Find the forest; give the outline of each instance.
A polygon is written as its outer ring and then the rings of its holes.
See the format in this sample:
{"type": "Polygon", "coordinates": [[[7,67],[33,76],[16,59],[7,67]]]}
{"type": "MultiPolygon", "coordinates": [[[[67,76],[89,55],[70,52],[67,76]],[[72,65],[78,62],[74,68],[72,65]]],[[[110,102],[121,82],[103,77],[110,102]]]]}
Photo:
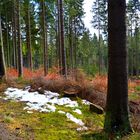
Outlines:
{"type": "Polygon", "coordinates": [[[92,0],[88,1],[92,7],[90,10],[92,17],[90,23],[95,32],[91,32],[92,30],[86,26],[84,21],[86,14],[84,7],[86,0],[0,0],[0,139],[5,140],[119,140],[140,140],[140,0],[92,0]]]}

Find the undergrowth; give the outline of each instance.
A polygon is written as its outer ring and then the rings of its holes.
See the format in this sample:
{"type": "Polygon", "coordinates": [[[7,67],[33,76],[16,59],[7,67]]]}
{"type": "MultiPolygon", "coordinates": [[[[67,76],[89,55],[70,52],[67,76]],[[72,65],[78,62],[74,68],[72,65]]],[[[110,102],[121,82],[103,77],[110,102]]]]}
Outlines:
{"type": "MultiPolygon", "coordinates": [[[[43,68],[40,68],[32,71],[26,68],[23,68],[23,78],[18,78],[18,73],[16,69],[12,68],[7,68],[7,82],[8,80],[10,84],[11,81],[17,80],[15,81],[18,82],[23,81],[20,83],[28,83],[34,79],[38,78],[43,77],[47,80],[59,80],[61,81],[65,78],[59,74],[60,70],[60,69],[56,67],[52,67],[54,68],[49,69],[48,75],[44,77],[43,68]]],[[[87,76],[82,70],[78,69],[79,70],[69,71],[67,79],[68,79],[72,82],[76,82],[75,81],[82,85],[82,86],[91,85],[97,90],[102,92],[105,93],[107,92],[107,76],[105,74],[103,75],[96,74],[94,77],[90,76],[87,76]]],[[[131,80],[131,78],[128,82],[129,92],[129,94],[132,94],[138,91],[140,91],[140,80],[131,80]]]]}
{"type": "MultiPolygon", "coordinates": [[[[78,140],[83,139],[82,135],[85,134],[85,131],[78,132],[76,129],[80,126],[72,122],[63,114],[58,113],[57,111],[53,113],[41,113],[34,111],[34,113],[30,114],[23,110],[24,104],[24,103],[17,102],[15,101],[10,100],[8,101],[0,102],[0,121],[5,123],[10,131],[16,131],[17,135],[24,138],[25,139],[30,140],[28,139],[43,140],[60,140],[58,139],[65,140],[78,140]]],[[[89,107],[85,105],[81,105],[79,109],[81,109],[82,113],[82,115],[77,114],[73,112],[71,108],[66,107],[62,106],[57,107],[57,110],[60,110],[71,113],[76,117],[80,119],[82,119],[85,124],[89,129],[88,132],[92,132],[96,130],[100,130],[104,127],[103,126],[104,115],[98,115],[93,113],[89,111],[89,107]]]]}
{"type": "MultiPolygon", "coordinates": [[[[13,101],[4,101],[0,99],[0,121],[6,124],[8,129],[14,132],[18,135],[26,140],[32,139],[39,140],[102,140],[109,140],[109,136],[102,132],[104,120],[104,115],[98,115],[89,111],[89,107],[81,104],[80,99],[77,99],[81,107],[79,108],[82,112],[82,115],[78,115],[71,110],[71,108],[67,108],[63,106],[57,106],[57,109],[60,110],[71,113],[78,118],[83,120],[86,126],[89,128],[87,132],[83,131],[79,132],[75,129],[79,126],[67,119],[64,114],[60,114],[56,111],[55,113],[44,113],[34,112],[32,115],[23,110],[24,104],[25,103],[21,103],[13,101]]],[[[3,93],[4,89],[10,86],[22,88],[31,83],[33,79],[43,77],[43,69],[41,68],[37,70],[31,71],[25,68],[24,69],[24,73],[23,78],[18,78],[18,74],[16,70],[9,68],[7,74],[8,80],[4,82],[0,85],[0,96],[4,96],[3,93]]],[[[76,85],[77,84],[81,86],[81,87],[85,87],[89,85],[94,87],[97,90],[106,93],[107,91],[107,79],[106,75],[94,75],[96,76],[89,79],[86,74],[79,72],[72,73],[72,74],[68,76],[69,81],[68,83],[72,85],[76,85]]],[[[135,81],[133,80],[129,80],[129,98],[134,100],[139,98],[140,88],[140,82],[135,81]]],[[[57,68],[53,68],[45,78],[47,80],[57,80],[58,83],[63,82],[64,78],[59,75],[59,71],[57,68]]],[[[122,138],[118,136],[114,137],[115,140],[119,139],[128,140],[140,140],[140,134],[136,133],[132,135],[122,138]]]]}

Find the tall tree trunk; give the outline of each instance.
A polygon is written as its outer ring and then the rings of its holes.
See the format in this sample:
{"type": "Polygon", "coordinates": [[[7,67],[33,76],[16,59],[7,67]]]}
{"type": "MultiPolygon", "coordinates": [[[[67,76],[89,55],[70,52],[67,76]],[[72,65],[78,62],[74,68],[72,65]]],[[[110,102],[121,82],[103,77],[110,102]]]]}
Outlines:
{"type": "Polygon", "coordinates": [[[13,39],[14,53],[15,57],[14,55],[14,66],[17,70],[18,68],[18,58],[17,45],[17,11],[16,0],[13,0],[13,39]]]}
{"type": "MultiPolygon", "coordinates": [[[[9,45],[9,33],[8,20],[7,12],[6,13],[6,45],[7,49],[6,47],[7,51],[7,54],[6,52],[7,56],[6,59],[7,57],[7,63],[6,63],[8,68],[9,66],[10,68],[10,58],[9,45]]],[[[6,12],[7,10],[7,9],[6,7],[5,10],[6,12]]]]}
{"type": "Polygon", "coordinates": [[[18,0],[16,1],[17,7],[17,32],[18,42],[17,43],[18,47],[17,45],[18,49],[18,76],[21,77],[23,76],[23,63],[22,50],[21,41],[21,37],[20,22],[20,1],[18,0]]]}
{"type": "Polygon", "coordinates": [[[73,42],[74,50],[74,56],[75,66],[74,66],[76,70],[77,68],[77,36],[76,23],[76,18],[74,18],[73,24],[74,28],[73,26],[74,30],[74,38],[73,42]]]}
{"type": "Polygon", "coordinates": [[[108,32],[109,58],[108,80],[108,86],[107,103],[106,110],[105,123],[104,127],[105,131],[110,133],[119,132],[123,134],[127,133],[132,132],[132,131],[129,120],[128,107],[128,80],[127,59],[126,38],[126,29],[125,16],[126,1],[124,0],[108,0],[108,32]]]}
{"type": "Polygon", "coordinates": [[[26,18],[25,16],[26,20],[25,19],[26,23],[26,38],[28,53],[28,66],[30,69],[31,71],[33,69],[32,54],[31,39],[31,30],[30,15],[30,5],[29,0],[27,0],[25,1],[26,9],[26,18]]]}
{"type": "MultiPolygon", "coordinates": [[[[58,56],[59,64],[59,68],[63,67],[62,66],[62,59],[61,46],[61,42],[60,37],[61,33],[60,28],[60,9],[59,5],[60,7],[59,0],[57,0],[57,12],[58,10],[57,17],[58,17],[57,21],[58,19],[57,24],[58,22],[57,27],[57,36],[58,48],[57,46],[58,50],[58,56]]],[[[60,70],[60,74],[63,74],[61,72],[63,71],[60,70]]]]}
{"type": "Polygon", "coordinates": [[[100,16],[99,8],[100,4],[99,6],[99,0],[97,1],[98,7],[98,55],[99,53],[98,59],[99,65],[98,63],[99,67],[99,76],[101,73],[101,64],[102,66],[101,62],[102,64],[101,59],[101,44],[100,31],[100,21],[99,14],[100,16]]]}
{"type": "MultiPolygon", "coordinates": [[[[99,75],[101,74],[101,65],[102,65],[102,60],[101,60],[101,39],[100,39],[100,29],[98,29],[98,35],[99,35],[99,39],[98,39],[98,54],[100,55],[98,56],[98,62],[100,63],[98,64],[99,65],[99,75]]],[[[100,25],[99,25],[100,26],[100,25]]],[[[100,27],[99,28],[100,28],[100,27]]]]}
{"type": "Polygon", "coordinates": [[[42,15],[42,32],[43,46],[43,54],[44,52],[43,56],[44,60],[43,58],[44,66],[44,75],[46,76],[48,72],[48,59],[47,61],[48,57],[47,51],[48,53],[47,49],[48,51],[47,40],[47,33],[46,18],[45,5],[45,1],[43,0],[41,0],[42,15]]]}
{"type": "Polygon", "coordinates": [[[133,45],[132,41],[133,43],[132,32],[132,23],[133,25],[132,20],[132,16],[131,18],[131,29],[130,33],[131,31],[130,35],[131,34],[130,38],[131,36],[130,43],[132,51],[131,52],[131,76],[133,76],[134,72],[133,67],[134,69],[134,61],[133,63],[134,57],[133,51],[134,52],[132,45],[133,45]]]}
{"type": "Polygon", "coordinates": [[[2,31],[1,20],[1,14],[0,17],[0,79],[4,78],[2,77],[5,76],[6,72],[5,61],[4,56],[3,43],[2,31]]]}
{"type": "Polygon", "coordinates": [[[61,46],[62,58],[61,62],[62,60],[62,76],[63,74],[66,78],[67,75],[67,71],[66,60],[66,53],[64,43],[64,21],[63,17],[64,19],[63,14],[63,4],[62,0],[59,0],[60,15],[60,32],[61,30],[60,39],[61,41],[60,42],[61,46]]]}
{"type": "Polygon", "coordinates": [[[12,48],[13,46],[12,55],[12,65],[15,69],[15,60],[16,62],[15,56],[16,58],[15,52],[15,48],[14,35],[14,26],[13,22],[14,24],[14,19],[12,17],[12,48]]]}
{"type": "Polygon", "coordinates": [[[135,66],[136,70],[136,76],[139,76],[139,55],[137,54],[139,54],[138,41],[138,29],[137,25],[138,26],[136,21],[136,23],[135,27],[136,25],[135,30],[135,39],[136,53],[136,60],[135,58],[136,64],[136,68],[135,66]]]}
{"type": "Polygon", "coordinates": [[[15,41],[14,29],[15,31],[14,26],[14,10],[13,8],[12,21],[12,48],[13,46],[12,55],[12,65],[15,69],[16,67],[16,59],[15,48],[16,50],[15,46],[16,42],[15,41]]]}
{"type": "Polygon", "coordinates": [[[69,42],[70,56],[70,65],[71,69],[75,68],[73,66],[73,37],[72,24],[72,20],[73,19],[69,18],[69,42]]]}

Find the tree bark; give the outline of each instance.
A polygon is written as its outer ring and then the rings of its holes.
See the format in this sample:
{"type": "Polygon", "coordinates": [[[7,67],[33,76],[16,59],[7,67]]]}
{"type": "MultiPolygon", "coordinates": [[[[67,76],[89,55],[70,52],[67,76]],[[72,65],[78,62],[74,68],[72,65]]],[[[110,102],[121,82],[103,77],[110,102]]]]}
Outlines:
{"type": "Polygon", "coordinates": [[[100,30],[100,19],[99,14],[100,16],[99,5],[99,0],[97,0],[98,10],[98,54],[99,52],[98,56],[99,54],[98,59],[99,65],[98,63],[99,67],[99,76],[101,73],[101,67],[102,63],[101,58],[101,43],[100,30]]]}
{"type": "Polygon", "coordinates": [[[14,53],[14,63],[13,63],[15,68],[18,69],[18,56],[17,53],[18,55],[17,50],[17,14],[16,16],[17,12],[16,8],[17,10],[16,2],[17,1],[13,0],[13,44],[14,48],[13,46],[14,50],[13,49],[14,53]]]}
{"type": "Polygon", "coordinates": [[[109,0],[108,3],[108,37],[109,53],[108,51],[109,56],[109,60],[108,79],[108,86],[107,103],[106,110],[105,123],[104,127],[105,131],[110,133],[119,132],[122,134],[124,134],[132,132],[132,131],[129,120],[128,105],[128,73],[127,59],[126,38],[126,30],[125,15],[126,1],[124,0],[109,0]]]}
{"type": "Polygon", "coordinates": [[[136,61],[135,59],[136,63],[136,67],[135,65],[136,70],[136,74],[137,78],[139,75],[139,54],[138,41],[138,26],[136,21],[136,23],[135,27],[136,25],[135,30],[135,39],[136,53],[136,61]]]}
{"type": "Polygon", "coordinates": [[[6,59],[7,57],[6,61],[7,59],[6,63],[7,67],[10,67],[10,57],[9,44],[9,33],[8,20],[7,11],[6,13],[7,9],[8,8],[5,8],[6,16],[6,47],[7,53],[6,53],[7,55],[6,59]]]}
{"type": "Polygon", "coordinates": [[[12,18],[12,48],[13,46],[12,55],[12,65],[15,69],[16,62],[15,64],[16,60],[15,57],[16,59],[15,51],[15,47],[14,34],[14,15],[12,18]]]}
{"type": "Polygon", "coordinates": [[[74,49],[74,59],[75,63],[74,64],[74,68],[77,69],[77,35],[76,22],[76,18],[74,18],[73,24],[74,28],[73,26],[74,30],[74,39],[73,43],[74,49]]]}
{"type": "Polygon", "coordinates": [[[2,31],[1,20],[1,14],[0,17],[0,79],[1,79],[5,76],[6,72],[5,61],[4,56],[3,43],[2,31]]]}
{"type": "Polygon", "coordinates": [[[30,69],[31,71],[33,69],[32,54],[31,39],[31,30],[30,15],[30,5],[29,0],[26,0],[26,4],[25,2],[26,8],[25,6],[26,10],[26,18],[25,16],[26,20],[25,19],[26,23],[26,38],[28,53],[28,66],[30,69]]]}
{"type": "Polygon", "coordinates": [[[134,44],[132,43],[133,41],[132,35],[133,37],[132,32],[132,26],[133,22],[132,21],[132,16],[131,18],[131,29],[130,33],[131,31],[130,35],[131,33],[130,37],[132,38],[130,40],[131,50],[132,48],[131,53],[131,76],[133,76],[134,72],[134,68],[133,70],[134,66],[134,62],[133,64],[134,57],[133,53],[134,51],[132,45],[134,44]]]}
{"type": "Polygon", "coordinates": [[[43,58],[44,66],[44,75],[46,76],[48,72],[48,59],[47,61],[48,57],[47,54],[48,56],[47,52],[48,53],[47,49],[48,51],[47,40],[47,33],[46,18],[45,5],[45,1],[43,0],[41,0],[42,15],[42,32],[43,46],[43,54],[44,52],[43,56],[44,60],[43,58]]]}
{"type": "Polygon", "coordinates": [[[73,21],[72,23],[72,18],[69,18],[69,42],[70,56],[70,66],[73,71],[74,66],[73,63],[73,31],[72,28],[73,30],[72,25],[73,21]]]}
{"type": "Polygon", "coordinates": [[[60,15],[60,29],[61,33],[60,31],[61,35],[60,33],[60,39],[61,41],[60,42],[61,46],[62,60],[61,59],[62,63],[62,76],[63,74],[66,78],[67,75],[67,71],[66,60],[66,53],[64,43],[64,21],[63,17],[64,19],[63,14],[63,1],[61,0],[59,0],[60,15]]]}
{"type": "MultiPolygon", "coordinates": [[[[60,9],[59,5],[60,7],[59,0],[57,0],[57,13],[58,11],[57,16],[58,17],[57,21],[58,19],[57,24],[58,22],[57,27],[57,39],[58,45],[57,43],[58,47],[58,56],[59,64],[59,68],[63,67],[62,66],[62,59],[61,46],[61,42],[60,37],[61,33],[60,28],[60,9]]],[[[60,70],[60,74],[63,74],[61,72],[63,71],[60,70]]]]}
{"type": "Polygon", "coordinates": [[[16,1],[17,3],[16,2],[17,6],[17,32],[18,42],[17,43],[18,47],[17,45],[18,49],[18,77],[22,77],[23,75],[23,63],[22,50],[21,41],[21,37],[20,22],[20,1],[19,0],[16,1]]]}

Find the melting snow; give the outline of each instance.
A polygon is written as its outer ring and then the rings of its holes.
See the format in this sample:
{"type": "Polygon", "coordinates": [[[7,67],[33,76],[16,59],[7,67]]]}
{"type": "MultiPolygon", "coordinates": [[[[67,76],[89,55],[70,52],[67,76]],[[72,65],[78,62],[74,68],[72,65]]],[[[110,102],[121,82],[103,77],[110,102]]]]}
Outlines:
{"type": "Polygon", "coordinates": [[[73,111],[81,115],[82,114],[81,110],[77,109],[76,109],[73,111]]]}
{"type": "Polygon", "coordinates": [[[83,126],[78,128],[77,127],[77,131],[85,131],[89,129],[85,126],[83,126]]]}
{"type": "Polygon", "coordinates": [[[86,100],[82,100],[82,103],[86,105],[90,105],[91,103],[90,102],[86,100]]]}
{"type": "Polygon", "coordinates": [[[68,113],[66,113],[67,118],[69,118],[69,119],[77,124],[81,125],[79,126],[84,126],[84,124],[81,119],[79,119],[75,118],[72,114],[68,113]]]}
{"type": "Polygon", "coordinates": [[[58,113],[63,114],[65,114],[65,112],[60,110],[59,112],[58,110],[58,113]]]}
{"type": "Polygon", "coordinates": [[[32,114],[34,112],[31,111],[27,111],[27,113],[32,114]]]}
{"type": "MultiPolygon", "coordinates": [[[[38,92],[34,92],[30,93],[28,91],[30,88],[30,86],[29,86],[23,89],[12,88],[8,88],[5,92],[6,96],[4,99],[6,100],[11,99],[18,101],[21,101],[26,103],[26,107],[22,108],[25,110],[27,110],[27,113],[33,113],[32,110],[38,111],[41,112],[55,112],[56,110],[55,104],[56,105],[57,105],[69,107],[73,108],[78,107],[78,105],[77,101],[73,101],[69,98],[66,97],[60,98],[58,93],[51,92],[46,90],[44,94],[39,94],[38,92]]],[[[75,118],[72,114],[60,110],[58,113],[63,114],[65,114],[67,118],[79,125],[82,126],[76,130],[78,130],[79,131],[88,129],[84,126],[84,124],[81,119],[79,119],[75,118]]],[[[82,114],[81,110],[77,109],[73,110],[73,112],[75,112],[79,114],[82,114]]],[[[83,104],[91,104],[88,101],[84,100],[83,99],[83,104]]]]}

